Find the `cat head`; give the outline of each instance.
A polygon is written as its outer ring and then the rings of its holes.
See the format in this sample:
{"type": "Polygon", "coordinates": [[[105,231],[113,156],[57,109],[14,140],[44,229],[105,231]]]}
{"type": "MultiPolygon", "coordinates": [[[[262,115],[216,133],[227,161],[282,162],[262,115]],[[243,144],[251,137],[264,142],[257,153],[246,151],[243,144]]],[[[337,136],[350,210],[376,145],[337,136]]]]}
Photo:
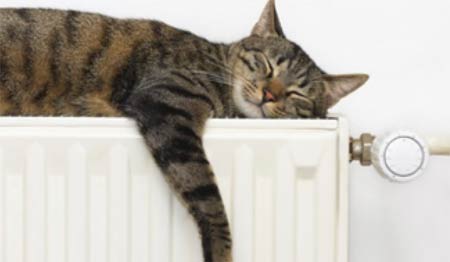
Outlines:
{"type": "Polygon", "coordinates": [[[236,43],[232,47],[231,69],[233,73],[232,81],[233,89],[233,100],[238,110],[247,117],[254,118],[308,118],[325,117],[329,108],[336,104],[339,100],[363,85],[368,79],[368,75],[362,74],[332,75],[323,72],[299,46],[285,38],[276,10],[274,0],[269,0],[259,20],[254,27],[250,36],[236,43]]]}

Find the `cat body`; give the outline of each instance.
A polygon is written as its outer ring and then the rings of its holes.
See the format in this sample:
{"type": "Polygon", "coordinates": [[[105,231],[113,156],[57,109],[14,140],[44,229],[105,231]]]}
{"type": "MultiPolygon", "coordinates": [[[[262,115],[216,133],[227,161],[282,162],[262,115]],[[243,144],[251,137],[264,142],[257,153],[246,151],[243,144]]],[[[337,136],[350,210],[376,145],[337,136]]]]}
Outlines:
{"type": "Polygon", "coordinates": [[[203,129],[208,118],[246,117],[253,118],[309,118],[324,117],[329,107],[367,81],[367,75],[328,75],[319,68],[298,45],[287,40],[283,33],[276,13],[274,1],[270,0],[249,37],[231,44],[214,43],[185,31],[174,28],[161,22],[148,20],[117,19],[92,13],[38,9],[0,9],[0,115],[24,116],[125,116],[135,120],[148,147],[168,183],[195,220],[200,232],[205,262],[230,262],[232,246],[229,223],[211,166],[205,155],[202,142],[203,129]]]}
{"type": "MultiPolygon", "coordinates": [[[[195,78],[208,78],[200,73],[207,65],[202,64],[203,53],[222,63],[228,48],[224,45],[211,43],[190,33],[179,30],[157,21],[116,19],[96,14],[66,11],[35,9],[0,9],[0,63],[1,67],[0,114],[8,115],[118,116],[123,115],[123,103],[135,87],[145,78],[162,78],[167,77],[182,82],[191,77],[185,69],[199,71],[195,78]],[[178,70],[180,74],[171,74],[178,70]]],[[[222,105],[221,101],[230,101],[226,98],[217,96],[230,96],[229,88],[222,88],[215,84],[198,91],[210,93],[209,97],[216,108],[216,117],[234,115],[230,104],[222,105]],[[211,95],[214,90],[218,95],[211,95]]],[[[214,72],[210,66],[208,73],[220,74],[218,67],[214,72]]]]}

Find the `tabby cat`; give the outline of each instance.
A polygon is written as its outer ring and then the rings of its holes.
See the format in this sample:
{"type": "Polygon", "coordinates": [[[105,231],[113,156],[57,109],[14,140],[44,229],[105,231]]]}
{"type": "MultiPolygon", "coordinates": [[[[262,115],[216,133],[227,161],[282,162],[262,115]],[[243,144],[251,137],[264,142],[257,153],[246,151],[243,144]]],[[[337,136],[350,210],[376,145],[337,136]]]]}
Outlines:
{"type": "Polygon", "coordinates": [[[204,262],[232,262],[231,251],[232,247],[229,224],[215,178],[202,146],[202,135],[206,120],[211,117],[220,118],[244,117],[251,118],[321,118],[326,116],[327,110],[342,98],[362,85],[368,79],[367,75],[360,74],[346,75],[330,75],[321,70],[298,45],[286,39],[280,24],[273,0],[269,0],[260,19],[255,26],[250,36],[230,44],[213,43],[187,32],[172,27],[158,21],[118,19],[90,13],[41,9],[0,9],[0,114],[14,116],[126,116],[135,120],[156,162],[175,193],[186,206],[198,225],[202,242],[204,262]]]}

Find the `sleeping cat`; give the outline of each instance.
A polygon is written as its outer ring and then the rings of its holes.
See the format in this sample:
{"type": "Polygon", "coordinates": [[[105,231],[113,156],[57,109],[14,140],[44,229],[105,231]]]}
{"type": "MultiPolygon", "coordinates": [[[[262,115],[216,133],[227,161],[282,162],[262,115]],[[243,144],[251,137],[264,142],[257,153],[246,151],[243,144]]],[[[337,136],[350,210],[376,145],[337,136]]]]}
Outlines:
{"type": "Polygon", "coordinates": [[[286,38],[279,22],[273,0],[269,0],[260,19],[254,27],[250,36],[230,44],[213,43],[192,34],[156,21],[116,19],[96,14],[78,12],[37,9],[0,9],[0,114],[14,116],[126,116],[135,120],[157,164],[174,191],[196,221],[201,235],[204,262],[230,262],[232,245],[229,225],[219,190],[202,145],[202,135],[206,120],[211,117],[220,118],[242,117],[251,118],[321,118],[326,116],[327,110],[345,96],[365,83],[369,76],[363,74],[343,75],[330,75],[321,70],[300,47],[286,38]]]}

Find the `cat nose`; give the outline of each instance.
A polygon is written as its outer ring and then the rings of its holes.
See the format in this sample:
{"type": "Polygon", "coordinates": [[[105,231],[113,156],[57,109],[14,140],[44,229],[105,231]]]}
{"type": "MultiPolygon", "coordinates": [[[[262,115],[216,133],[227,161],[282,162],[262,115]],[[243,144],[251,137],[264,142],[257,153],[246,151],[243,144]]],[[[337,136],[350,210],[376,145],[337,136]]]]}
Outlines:
{"type": "Polygon", "coordinates": [[[274,94],[266,88],[264,88],[263,91],[263,102],[275,102],[276,100],[276,98],[274,94]]]}

